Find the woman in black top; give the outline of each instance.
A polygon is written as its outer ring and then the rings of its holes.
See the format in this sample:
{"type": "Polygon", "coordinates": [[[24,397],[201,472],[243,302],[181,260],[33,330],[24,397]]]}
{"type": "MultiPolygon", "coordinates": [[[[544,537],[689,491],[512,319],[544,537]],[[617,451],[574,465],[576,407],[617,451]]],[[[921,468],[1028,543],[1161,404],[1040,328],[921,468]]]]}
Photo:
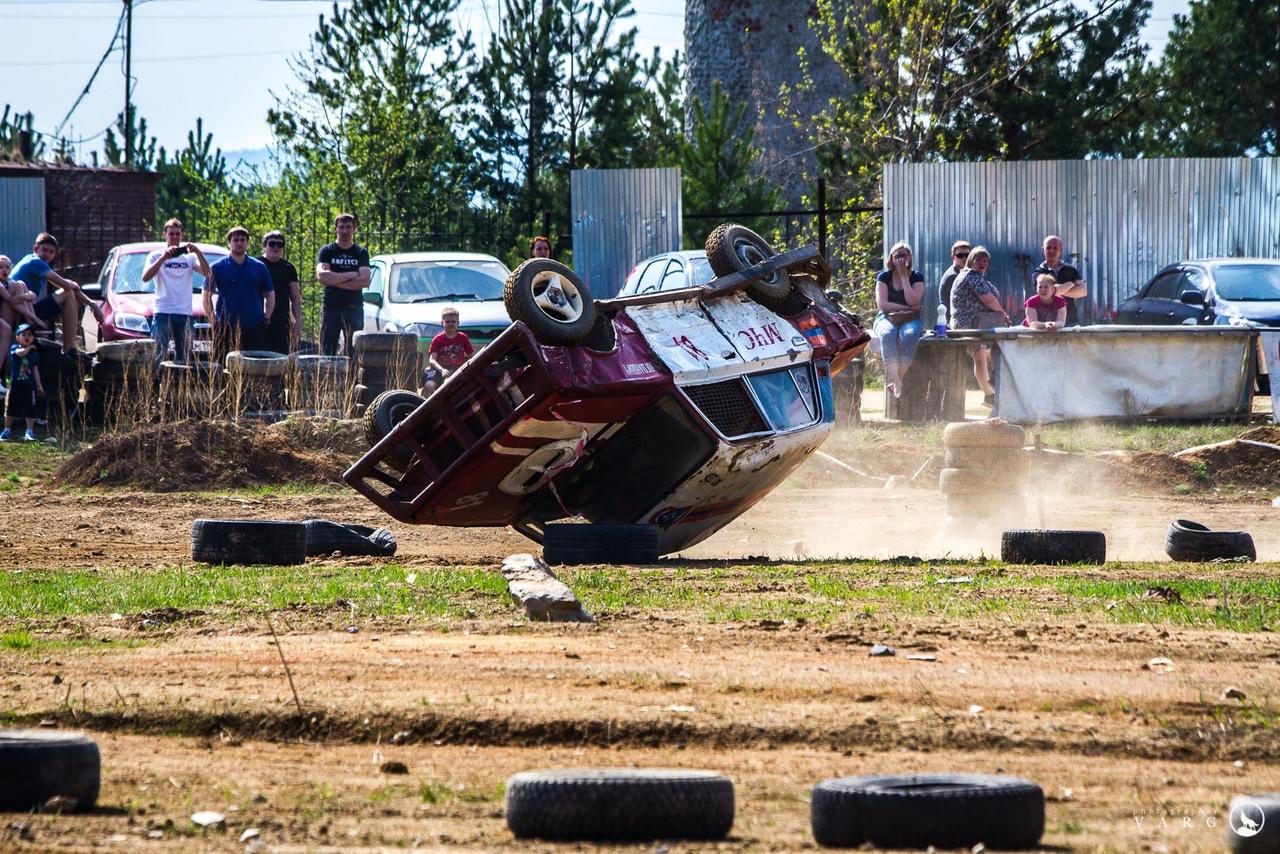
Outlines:
{"type": "Polygon", "coordinates": [[[876,287],[877,314],[873,326],[873,331],[880,341],[885,371],[886,387],[895,397],[900,397],[903,379],[914,357],[919,339],[923,332],[921,311],[924,294],[924,280],[922,274],[912,269],[912,251],[906,242],[898,242],[891,249],[885,263],[885,269],[877,276],[876,287]]]}

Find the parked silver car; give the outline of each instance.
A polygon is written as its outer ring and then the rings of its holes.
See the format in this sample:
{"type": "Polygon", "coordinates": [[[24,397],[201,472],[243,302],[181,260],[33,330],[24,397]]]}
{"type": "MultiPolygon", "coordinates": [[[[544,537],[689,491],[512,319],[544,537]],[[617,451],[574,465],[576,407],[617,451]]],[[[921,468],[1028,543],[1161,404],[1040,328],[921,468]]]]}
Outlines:
{"type": "Polygon", "coordinates": [[[665,253],[648,258],[638,263],[629,275],[618,296],[629,296],[638,294],[681,289],[705,284],[715,277],[704,250],[694,250],[665,253]]]}
{"type": "Polygon", "coordinates": [[[461,330],[467,334],[478,350],[512,324],[502,300],[505,282],[510,271],[499,259],[485,254],[450,252],[380,254],[371,259],[372,278],[364,293],[364,331],[411,332],[418,335],[421,349],[425,350],[432,338],[442,330],[441,313],[446,306],[457,307],[461,330]]]}

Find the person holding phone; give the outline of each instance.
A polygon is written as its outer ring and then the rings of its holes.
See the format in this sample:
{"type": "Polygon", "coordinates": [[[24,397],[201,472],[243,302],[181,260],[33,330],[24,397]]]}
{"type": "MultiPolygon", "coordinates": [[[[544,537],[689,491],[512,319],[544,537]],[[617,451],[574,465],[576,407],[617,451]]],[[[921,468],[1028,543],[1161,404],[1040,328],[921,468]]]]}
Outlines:
{"type": "Polygon", "coordinates": [[[163,226],[165,246],[149,253],[144,264],[143,282],[155,281],[155,304],[151,332],[156,344],[155,363],[156,367],[168,357],[170,342],[174,345],[176,361],[186,363],[191,357],[192,301],[194,274],[197,270],[207,279],[210,274],[210,267],[199,247],[192,243],[184,243],[184,225],[178,218],[170,218],[163,226]]]}

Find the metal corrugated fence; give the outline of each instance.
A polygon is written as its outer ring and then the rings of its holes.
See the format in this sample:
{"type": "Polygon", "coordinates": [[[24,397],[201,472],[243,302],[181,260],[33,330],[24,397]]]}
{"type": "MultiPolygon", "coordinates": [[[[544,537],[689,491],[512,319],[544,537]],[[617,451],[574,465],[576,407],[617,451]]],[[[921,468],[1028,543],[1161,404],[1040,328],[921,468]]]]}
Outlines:
{"type": "Polygon", "coordinates": [[[0,254],[8,255],[15,263],[31,251],[36,235],[45,230],[45,187],[43,177],[0,177],[0,254]]]}
{"type": "Polygon", "coordinates": [[[681,183],[679,169],[624,169],[620,170],[574,170],[571,177],[573,252],[574,268],[597,298],[613,296],[622,286],[627,275],[637,262],[653,255],[680,249],[681,229],[681,183]]]}
{"type": "Polygon", "coordinates": [[[939,278],[950,263],[949,250],[956,238],[987,246],[992,255],[990,278],[1001,290],[1006,307],[1017,317],[1023,300],[1035,291],[1031,273],[1043,259],[1040,246],[1047,233],[1062,236],[1065,259],[1080,269],[1090,291],[1081,312],[1084,322],[1110,321],[1109,312],[1165,265],[1186,258],[1222,256],[1280,257],[1280,159],[1274,158],[1182,159],[886,164],[883,179],[885,250],[900,239],[912,246],[916,269],[926,277],[926,315],[933,324],[939,278]]]}

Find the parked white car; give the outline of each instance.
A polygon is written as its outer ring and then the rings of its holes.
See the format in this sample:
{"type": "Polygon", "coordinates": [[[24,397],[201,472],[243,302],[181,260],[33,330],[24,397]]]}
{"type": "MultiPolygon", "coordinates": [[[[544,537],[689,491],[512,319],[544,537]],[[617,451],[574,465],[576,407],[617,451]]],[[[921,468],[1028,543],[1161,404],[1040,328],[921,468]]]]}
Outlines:
{"type": "Polygon", "coordinates": [[[710,282],[715,276],[704,250],[692,250],[665,253],[642,260],[635,267],[628,276],[618,296],[630,296],[661,291],[663,292],[699,286],[710,282]]]}
{"type": "Polygon", "coordinates": [[[424,351],[432,338],[442,330],[441,311],[449,305],[458,309],[461,328],[478,350],[512,324],[502,298],[509,269],[492,255],[453,252],[381,254],[371,259],[372,274],[370,284],[364,291],[364,331],[412,332],[417,335],[424,351]]]}

